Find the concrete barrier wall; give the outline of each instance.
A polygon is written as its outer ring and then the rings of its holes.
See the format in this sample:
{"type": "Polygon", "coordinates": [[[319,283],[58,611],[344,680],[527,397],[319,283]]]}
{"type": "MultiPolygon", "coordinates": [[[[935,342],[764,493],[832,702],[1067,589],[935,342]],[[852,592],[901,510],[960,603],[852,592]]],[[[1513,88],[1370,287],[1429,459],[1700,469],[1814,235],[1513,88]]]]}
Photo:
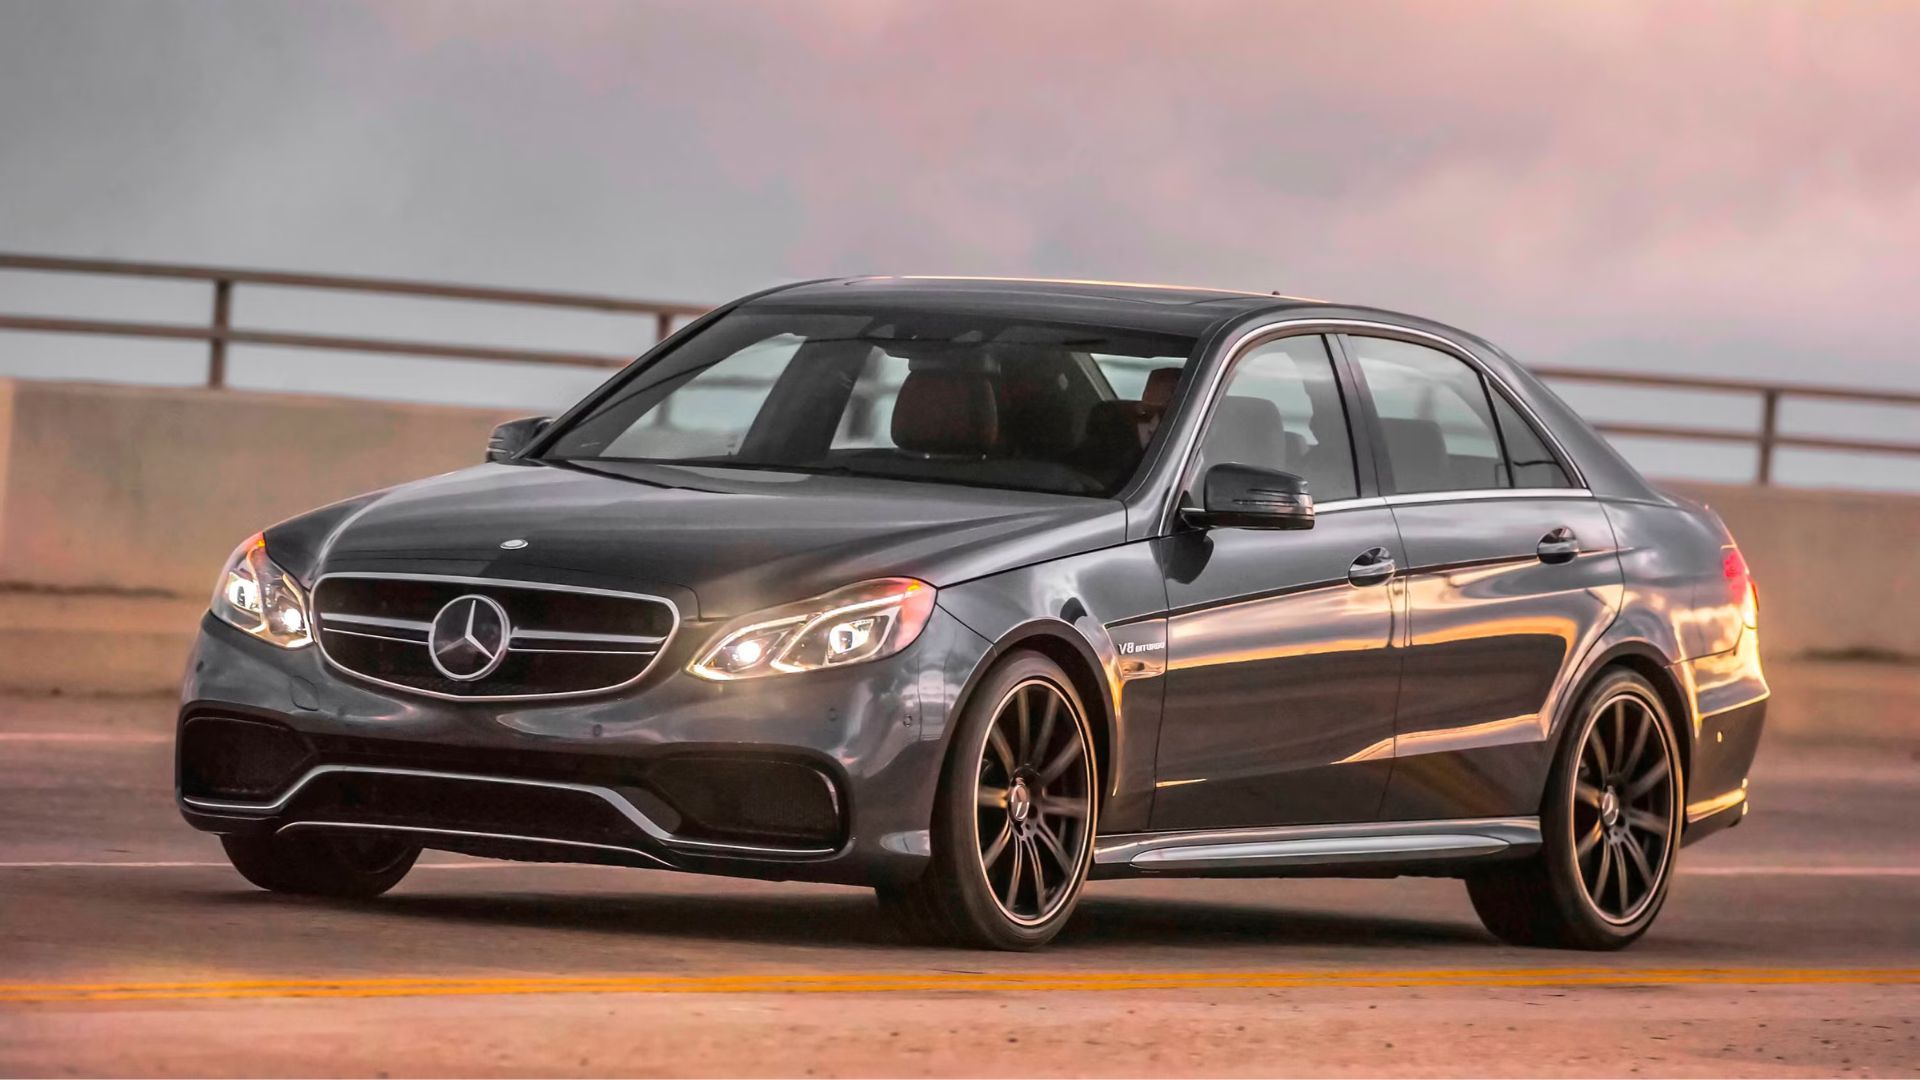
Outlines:
{"type": "Polygon", "coordinates": [[[319,504],[480,462],[491,426],[515,413],[288,395],[0,379],[0,690],[135,693],[173,690],[218,568],[234,546],[254,531],[319,504]]]}
{"type": "MultiPolygon", "coordinates": [[[[0,689],[138,692],[171,688],[219,564],[237,542],[268,524],[326,502],[480,461],[489,428],[511,412],[248,393],[0,379],[0,689]]],[[[1920,563],[1909,554],[1920,537],[1920,498],[1786,489],[1671,485],[1718,508],[1735,532],[1761,584],[1763,648],[1778,658],[1815,651],[1878,651],[1920,658],[1920,563]]]]}
{"type": "Polygon", "coordinates": [[[1752,571],[1760,597],[1761,639],[1767,655],[1842,654],[1920,656],[1920,560],[1914,557],[1920,542],[1920,496],[1784,488],[1668,483],[1662,486],[1708,503],[1727,522],[1752,571]]]}
{"type": "Polygon", "coordinates": [[[223,558],[250,533],[307,509],[354,494],[480,462],[491,426],[513,414],[459,408],[366,402],[306,396],[17,380],[0,397],[11,400],[10,422],[0,433],[0,582],[72,590],[117,590],[194,594],[208,590],[223,558]]]}

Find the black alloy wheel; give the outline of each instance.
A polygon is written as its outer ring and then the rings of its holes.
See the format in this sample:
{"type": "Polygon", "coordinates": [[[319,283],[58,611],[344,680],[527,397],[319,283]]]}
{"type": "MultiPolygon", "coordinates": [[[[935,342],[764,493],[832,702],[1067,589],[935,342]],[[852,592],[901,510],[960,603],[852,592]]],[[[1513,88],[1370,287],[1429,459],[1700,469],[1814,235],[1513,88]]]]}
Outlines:
{"type": "Polygon", "coordinates": [[[1635,919],[1657,893],[1672,860],[1671,834],[1675,827],[1674,761],[1669,737],[1663,736],[1661,720],[1640,695],[1624,690],[1599,704],[1591,721],[1573,787],[1569,819],[1581,881],[1587,900],[1604,919],[1625,925],[1635,919]]]}
{"type": "Polygon", "coordinates": [[[976,774],[977,808],[975,837],[981,869],[1000,908],[1010,921],[1036,926],[1053,915],[1073,891],[1087,840],[1091,805],[1086,746],[1071,705],[1058,685],[1037,677],[1018,684],[1006,698],[988,729],[976,774]]]}
{"type": "Polygon", "coordinates": [[[976,688],[954,734],[935,807],[929,865],[922,877],[906,886],[879,889],[882,904],[912,937],[929,942],[982,948],[1029,949],[1051,940],[1072,913],[1091,864],[1098,805],[1094,743],[1085,710],[1064,671],[1042,655],[1021,652],[1004,659],[976,688]]]}
{"type": "Polygon", "coordinates": [[[1513,944],[1594,950],[1622,949],[1648,930],[1667,897],[1683,828],[1685,786],[1678,740],[1660,696],[1644,677],[1621,667],[1604,673],[1588,690],[1569,723],[1546,786],[1541,813],[1542,844],[1539,851],[1521,860],[1492,863],[1468,875],[1467,884],[1475,909],[1490,932],[1513,944]]]}

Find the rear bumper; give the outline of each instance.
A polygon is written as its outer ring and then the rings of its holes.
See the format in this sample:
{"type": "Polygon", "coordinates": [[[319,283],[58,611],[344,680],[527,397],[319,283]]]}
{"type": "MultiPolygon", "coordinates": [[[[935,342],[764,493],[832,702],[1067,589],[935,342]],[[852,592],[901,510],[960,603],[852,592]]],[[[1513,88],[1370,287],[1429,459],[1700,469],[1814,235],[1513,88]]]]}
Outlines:
{"type": "Polygon", "coordinates": [[[1690,844],[1741,822],[1749,811],[1748,777],[1763,730],[1768,699],[1764,698],[1702,717],[1695,738],[1692,775],[1688,778],[1686,818],[1682,844],[1690,844]]]}
{"type": "Polygon", "coordinates": [[[177,741],[176,792],[182,814],[193,827],[218,833],[378,832],[407,837],[427,847],[509,858],[618,864],[745,876],[864,883],[909,879],[922,871],[948,713],[987,643],[938,610],[917,643],[895,658],[841,670],[716,685],[687,675],[671,663],[630,691],[606,697],[549,702],[450,703],[389,690],[329,669],[315,649],[279,650],[208,619],[189,663],[177,741]]]}

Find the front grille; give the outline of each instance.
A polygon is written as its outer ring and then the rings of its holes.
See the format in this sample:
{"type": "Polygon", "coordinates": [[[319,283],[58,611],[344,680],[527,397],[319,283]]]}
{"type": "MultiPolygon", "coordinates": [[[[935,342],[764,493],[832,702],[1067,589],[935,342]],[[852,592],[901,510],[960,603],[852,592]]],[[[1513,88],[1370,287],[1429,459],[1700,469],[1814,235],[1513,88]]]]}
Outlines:
{"type": "Polygon", "coordinates": [[[678,624],[674,605],[661,597],[500,580],[388,574],[336,574],[323,577],[313,590],[312,613],[317,640],[327,661],[353,674],[387,686],[455,700],[490,700],[579,695],[613,690],[636,682],[660,655],[678,624]]]}
{"type": "Polygon", "coordinates": [[[510,777],[608,787],[668,832],[685,839],[773,847],[839,847],[847,832],[847,813],[840,787],[818,764],[783,756],[755,754],[673,753],[645,758],[494,747],[474,747],[318,733],[309,736],[320,761],[337,764],[510,777]]]}
{"type": "Polygon", "coordinates": [[[308,736],[320,761],[342,765],[507,777],[609,788],[667,832],[685,840],[795,849],[838,848],[844,841],[847,830],[847,809],[840,785],[818,763],[772,754],[680,752],[642,758],[494,747],[474,747],[317,733],[308,736]]]}
{"type": "Polygon", "coordinates": [[[635,846],[645,840],[645,832],[602,798],[585,792],[524,784],[482,782],[437,776],[342,772],[323,775],[304,787],[286,809],[289,819],[313,823],[342,822],[360,825],[385,825],[556,839],[616,846],[635,846]]]}

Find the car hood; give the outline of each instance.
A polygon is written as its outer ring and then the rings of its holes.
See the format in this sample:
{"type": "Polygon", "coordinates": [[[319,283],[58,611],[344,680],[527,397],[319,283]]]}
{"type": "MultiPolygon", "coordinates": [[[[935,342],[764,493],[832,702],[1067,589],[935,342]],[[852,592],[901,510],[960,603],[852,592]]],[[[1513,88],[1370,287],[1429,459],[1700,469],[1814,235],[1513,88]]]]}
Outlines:
{"type": "Polygon", "coordinates": [[[660,593],[708,618],[729,617],[875,577],[912,576],[941,587],[1007,569],[1120,543],[1125,537],[1125,508],[1117,501],[856,477],[597,462],[592,469],[551,465],[485,465],[388,489],[313,512],[268,530],[268,550],[291,571],[309,581],[332,571],[414,572],[522,579],[660,593]]]}

